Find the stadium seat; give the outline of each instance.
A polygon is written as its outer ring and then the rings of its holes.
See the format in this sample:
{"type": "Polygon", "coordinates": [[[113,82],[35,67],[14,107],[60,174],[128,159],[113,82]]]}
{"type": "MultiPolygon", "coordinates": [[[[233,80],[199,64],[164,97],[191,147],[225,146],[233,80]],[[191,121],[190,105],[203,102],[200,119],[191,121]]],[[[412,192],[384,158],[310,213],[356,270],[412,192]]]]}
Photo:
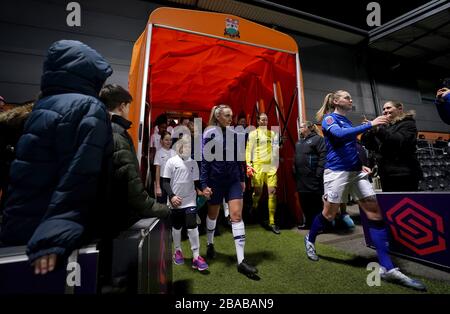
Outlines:
{"type": "Polygon", "coordinates": [[[426,179],[426,183],[427,191],[432,191],[436,190],[437,186],[438,188],[438,184],[437,181],[432,177],[430,177],[426,179]]]}
{"type": "Polygon", "coordinates": [[[427,191],[427,184],[425,180],[423,180],[419,182],[419,191],[427,191]]]}
{"type": "Polygon", "coordinates": [[[429,146],[429,142],[426,140],[418,140],[417,142],[417,146],[420,148],[428,148],[429,146]]]}

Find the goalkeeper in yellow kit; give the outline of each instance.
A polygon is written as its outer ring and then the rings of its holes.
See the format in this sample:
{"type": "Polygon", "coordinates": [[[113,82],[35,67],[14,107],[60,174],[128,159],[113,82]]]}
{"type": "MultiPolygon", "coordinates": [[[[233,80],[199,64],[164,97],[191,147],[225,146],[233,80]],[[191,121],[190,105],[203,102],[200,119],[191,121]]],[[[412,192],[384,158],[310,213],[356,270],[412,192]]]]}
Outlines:
{"type": "Polygon", "coordinates": [[[264,113],[260,113],[258,119],[258,128],[250,132],[246,149],[247,175],[252,178],[252,184],[254,188],[253,198],[252,211],[256,210],[265,184],[267,185],[268,191],[269,226],[270,230],[276,234],[280,234],[280,229],[275,223],[275,214],[277,203],[276,197],[277,177],[279,136],[276,132],[267,129],[268,121],[268,116],[264,113]]]}

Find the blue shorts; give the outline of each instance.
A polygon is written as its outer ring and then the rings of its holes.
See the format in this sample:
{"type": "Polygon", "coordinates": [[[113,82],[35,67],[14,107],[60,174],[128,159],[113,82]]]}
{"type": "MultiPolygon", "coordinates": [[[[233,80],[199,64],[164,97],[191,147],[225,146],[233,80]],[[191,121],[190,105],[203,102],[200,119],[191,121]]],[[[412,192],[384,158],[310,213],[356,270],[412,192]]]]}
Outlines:
{"type": "Polygon", "coordinates": [[[212,183],[211,181],[209,186],[212,190],[211,199],[207,202],[211,205],[215,205],[222,204],[224,199],[227,202],[234,199],[243,199],[243,193],[241,183],[238,181],[234,181],[229,184],[223,183],[212,183]]]}

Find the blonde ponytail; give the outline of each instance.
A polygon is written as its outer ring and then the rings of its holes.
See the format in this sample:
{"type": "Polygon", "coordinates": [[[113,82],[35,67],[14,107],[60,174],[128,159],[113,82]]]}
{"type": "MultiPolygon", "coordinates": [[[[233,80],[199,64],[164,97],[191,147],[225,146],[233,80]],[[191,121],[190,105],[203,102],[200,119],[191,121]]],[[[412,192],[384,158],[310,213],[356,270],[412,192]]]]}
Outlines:
{"type": "Polygon", "coordinates": [[[218,117],[219,117],[221,112],[226,108],[230,108],[231,109],[228,105],[224,104],[219,104],[221,105],[217,105],[212,108],[211,111],[209,119],[208,126],[214,126],[219,124],[218,121],[218,117]]]}
{"type": "Polygon", "coordinates": [[[323,118],[324,115],[328,113],[332,110],[333,101],[334,97],[334,93],[328,93],[325,97],[321,108],[317,111],[316,116],[316,120],[319,122],[321,122],[323,118]]]}
{"type": "Polygon", "coordinates": [[[339,90],[334,92],[333,92],[326,95],[323,101],[322,107],[317,111],[316,116],[316,121],[321,122],[323,118],[323,116],[333,111],[335,108],[334,100],[338,98],[342,93],[347,91],[339,90]]]}
{"type": "Polygon", "coordinates": [[[217,118],[215,116],[215,111],[217,110],[217,106],[213,106],[213,109],[212,107],[211,111],[208,124],[209,126],[216,125],[217,125],[217,118]]]}

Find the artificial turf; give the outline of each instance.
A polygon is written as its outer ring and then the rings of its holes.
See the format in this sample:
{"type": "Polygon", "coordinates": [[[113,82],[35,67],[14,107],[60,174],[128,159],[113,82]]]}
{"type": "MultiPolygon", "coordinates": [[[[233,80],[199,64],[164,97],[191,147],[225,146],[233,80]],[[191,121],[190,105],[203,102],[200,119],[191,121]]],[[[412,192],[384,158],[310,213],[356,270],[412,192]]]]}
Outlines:
{"type": "MultiPolygon", "coordinates": [[[[264,229],[258,225],[247,225],[245,253],[247,260],[258,267],[260,280],[252,280],[237,272],[234,242],[232,237],[231,230],[221,227],[222,235],[215,237],[216,259],[208,261],[209,267],[208,271],[200,272],[191,268],[192,255],[188,240],[182,241],[182,248],[185,259],[184,265],[173,265],[173,285],[175,294],[286,294],[309,293],[362,293],[366,294],[393,293],[407,294],[414,293],[423,293],[382,281],[380,286],[367,286],[366,279],[370,271],[366,270],[367,263],[375,261],[355,256],[326,245],[317,244],[317,250],[321,260],[317,262],[310,261],[306,258],[302,235],[294,230],[282,230],[281,235],[276,235],[264,229]]],[[[425,283],[428,289],[427,293],[450,293],[450,283],[420,278],[425,283]]],[[[206,234],[200,237],[201,249],[200,254],[206,258],[206,234]]]]}

